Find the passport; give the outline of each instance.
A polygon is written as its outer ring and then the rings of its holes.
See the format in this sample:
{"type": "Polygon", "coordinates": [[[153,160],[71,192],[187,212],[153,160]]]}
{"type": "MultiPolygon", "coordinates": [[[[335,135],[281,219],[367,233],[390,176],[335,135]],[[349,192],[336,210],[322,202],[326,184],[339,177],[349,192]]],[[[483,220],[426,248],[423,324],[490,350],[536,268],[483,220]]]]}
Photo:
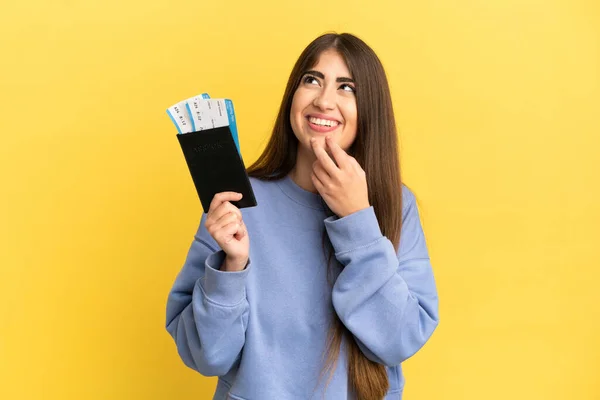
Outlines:
{"type": "Polygon", "coordinates": [[[209,210],[211,203],[216,193],[227,191],[237,192],[243,195],[242,200],[230,202],[238,208],[255,207],[257,203],[245,166],[240,150],[233,104],[230,99],[209,99],[207,93],[175,104],[166,111],[178,130],[177,139],[180,146],[198,196],[205,213],[209,210]]]}

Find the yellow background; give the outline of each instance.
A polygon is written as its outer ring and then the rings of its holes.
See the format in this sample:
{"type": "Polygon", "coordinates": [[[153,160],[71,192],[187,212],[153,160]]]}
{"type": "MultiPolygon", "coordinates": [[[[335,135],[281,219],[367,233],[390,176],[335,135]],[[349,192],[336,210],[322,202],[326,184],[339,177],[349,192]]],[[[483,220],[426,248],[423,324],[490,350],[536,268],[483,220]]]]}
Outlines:
{"type": "Polygon", "coordinates": [[[352,31],[375,48],[387,69],[401,133],[404,178],[418,197],[440,293],[441,324],[428,345],[406,364],[406,400],[600,399],[600,254],[600,161],[600,4],[594,0],[466,0],[361,2],[348,0],[285,2],[67,0],[57,1],[4,2],[0,16],[0,179],[0,399],[210,399],[216,381],[184,368],[164,327],[166,296],[182,264],[202,211],[165,109],[176,101],[207,91],[214,97],[229,97],[235,102],[243,154],[247,165],[257,157],[270,132],[290,69],[304,46],[323,31],[352,31]]]}

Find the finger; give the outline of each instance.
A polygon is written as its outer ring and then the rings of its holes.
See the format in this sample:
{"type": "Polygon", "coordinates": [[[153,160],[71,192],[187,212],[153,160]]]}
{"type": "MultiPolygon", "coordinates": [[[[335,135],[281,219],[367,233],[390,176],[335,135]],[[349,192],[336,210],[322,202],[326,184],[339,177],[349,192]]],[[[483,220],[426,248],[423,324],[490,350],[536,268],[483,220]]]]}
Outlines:
{"type": "Polygon", "coordinates": [[[224,216],[215,224],[215,226],[219,227],[215,229],[216,232],[233,223],[237,224],[238,228],[241,230],[245,230],[245,225],[242,219],[240,218],[236,215],[232,213],[229,213],[224,216]]]}
{"type": "Polygon", "coordinates": [[[240,227],[238,222],[233,222],[224,226],[220,231],[220,238],[223,242],[228,243],[230,243],[237,233],[239,231],[240,227]]]}
{"type": "Polygon", "coordinates": [[[242,215],[240,209],[235,206],[228,201],[225,201],[216,209],[212,211],[211,215],[209,217],[213,221],[217,221],[225,215],[229,213],[233,213],[237,215],[242,220],[242,215]]]}
{"type": "Polygon", "coordinates": [[[234,236],[237,238],[235,239],[241,240],[246,234],[246,229],[242,221],[239,228],[237,232],[234,236]]]}
{"type": "Polygon", "coordinates": [[[331,180],[331,178],[322,166],[320,162],[318,160],[313,163],[313,172],[319,180],[324,187],[326,185],[325,184],[331,180]]]}
{"type": "Polygon", "coordinates": [[[315,187],[319,193],[322,193],[324,189],[325,188],[323,183],[314,172],[311,175],[311,179],[315,187]]]}
{"type": "Polygon", "coordinates": [[[348,162],[348,154],[328,135],[325,142],[328,148],[331,152],[335,161],[341,170],[348,162]]]}
{"type": "Polygon", "coordinates": [[[242,194],[235,192],[222,192],[215,194],[210,204],[208,214],[209,214],[219,207],[223,202],[228,201],[237,201],[242,198],[242,194]]]}
{"type": "Polygon", "coordinates": [[[241,222],[239,218],[234,214],[233,213],[229,213],[221,218],[215,225],[217,227],[217,231],[225,226],[229,225],[230,223],[234,223],[234,222],[241,226],[241,222]]]}
{"type": "Polygon", "coordinates": [[[207,225],[207,229],[211,236],[216,240],[217,240],[222,236],[224,227],[234,223],[239,225],[239,221],[237,217],[232,213],[228,213],[217,221],[207,225]]]}
{"type": "Polygon", "coordinates": [[[334,162],[324,149],[321,144],[319,144],[317,140],[313,138],[311,141],[313,150],[317,158],[321,163],[325,170],[329,175],[333,177],[339,172],[339,168],[335,164],[334,162]]]}

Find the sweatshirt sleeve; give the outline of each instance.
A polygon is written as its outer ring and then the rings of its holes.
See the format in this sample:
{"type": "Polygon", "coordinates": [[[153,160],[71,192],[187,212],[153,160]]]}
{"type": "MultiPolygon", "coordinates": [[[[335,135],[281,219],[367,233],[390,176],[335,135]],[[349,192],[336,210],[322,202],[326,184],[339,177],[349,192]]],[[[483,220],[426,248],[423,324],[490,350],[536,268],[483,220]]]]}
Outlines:
{"type": "Polygon", "coordinates": [[[167,299],[166,312],[166,328],[174,340],[179,354],[184,364],[206,376],[221,376],[226,374],[237,361],[245,342],[245,333],[248,321],[249,307],[245,290],[246,279],[251,267],[250,262],[244,270],[237,272],[224,272],[219,270],[226,255],[207,232],[204,225],[206,214],[203,214],[199,229],[193,240],[182,269],[177,276],[167,299]]]}
{"type": "Polygon", "coordinates": [[[326,229],[333,246],[337,260],[344,266],[335,283],[332,295],[333,305],[340,319],[353,335],[364,354],[373,361],[389,366],[397,365],[415,354],[428,340],[438,324],[438,297],[432,269],[414,195],[403,185],[403,214],[400,245],[397,254],[389,239],[382,235],[373,206],[342,218],[330,217],[325,220],[326,229]]]}

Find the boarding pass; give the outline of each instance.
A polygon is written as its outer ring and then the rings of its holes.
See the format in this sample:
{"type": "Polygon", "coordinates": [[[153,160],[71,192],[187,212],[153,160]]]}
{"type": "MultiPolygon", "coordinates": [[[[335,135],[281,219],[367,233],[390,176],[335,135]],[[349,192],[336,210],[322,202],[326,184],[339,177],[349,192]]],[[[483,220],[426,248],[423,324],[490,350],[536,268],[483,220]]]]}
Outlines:
{"type": "Polygon", "coordinates": [[[231,132],[238,151],[241,153],[239,144],[236,119],[233,103],[230,99],[211,99],[207,93],[203,93],[177,103],[167,109],[167,113],[176,127],[179,134],[183,134],[222,127],[228,126],[231,132]]]}

